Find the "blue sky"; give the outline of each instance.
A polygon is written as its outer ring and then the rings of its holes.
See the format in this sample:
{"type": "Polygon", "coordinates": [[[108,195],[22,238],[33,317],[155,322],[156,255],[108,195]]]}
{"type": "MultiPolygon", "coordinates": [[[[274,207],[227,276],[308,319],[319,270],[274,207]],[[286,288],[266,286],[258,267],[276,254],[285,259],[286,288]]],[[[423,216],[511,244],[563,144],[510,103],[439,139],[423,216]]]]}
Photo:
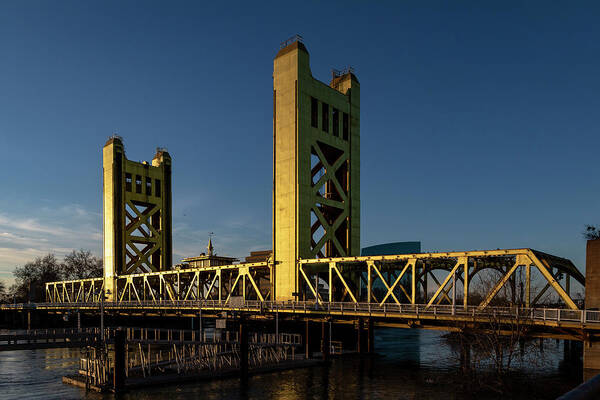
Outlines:
{"type": "Polygon", "coordinates": [[[9,278],[14,267],[48,251],[61,255],[79,247],[101,253],[101,147],[114,131],[124,138],[127,155],[132,160],[150,160],[157,146],[166,146],[174,159],[174,260],[202,252],[211,230],[218,253],[242,257],[252,250],[271,248],[272,61],[282,41],[299,32],[310,52],[313,76],[328,82],[331,68],[353,65],[361,84],[361,126],[362,246],[393,241],[420,240],[425,251],[531,247],[572,259],[583,270],[586,246],[581,234],[585,223],[600,223],[598,164],[600,108],[599,6],[592,2],[364,2],[215,2],[5,1],[0,6],[0,153],[3,162],[0,171],[0,279],[9,278]]]}

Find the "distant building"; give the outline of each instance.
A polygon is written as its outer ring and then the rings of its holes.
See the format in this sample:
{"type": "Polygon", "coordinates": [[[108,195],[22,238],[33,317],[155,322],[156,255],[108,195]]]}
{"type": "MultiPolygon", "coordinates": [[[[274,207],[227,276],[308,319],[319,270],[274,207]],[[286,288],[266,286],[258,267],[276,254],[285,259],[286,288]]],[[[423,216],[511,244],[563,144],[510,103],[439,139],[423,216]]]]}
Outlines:
{"type": "Polygon", "coordinates": [[[271,257],[273,253],[272,250],[263,250],[259,251],[251,251],[250,255],[245,257],[245,263],[251,263],[266,262],[271,257]]]}
{"type": "Polygon", "coordinates": [[[382,244],[375,245],[367,247],[361,249],[361,255],[364,256],[387,255],[408,254],[421,253],[421,241],[409,241],[407,242],[397,242],[382,244]]]}
{"type": "Polygon", "coordinates": [[[231,257],[217,256],[214,252],[214,248],[212,244],[212,240],[209,238],[207,249],[207,253],[202,253],[198,256],[194,257],[185,258],[181,261],[188,266],[185,267],[194,268],[202,268],[235,264],[239,259],[231,257]]]}

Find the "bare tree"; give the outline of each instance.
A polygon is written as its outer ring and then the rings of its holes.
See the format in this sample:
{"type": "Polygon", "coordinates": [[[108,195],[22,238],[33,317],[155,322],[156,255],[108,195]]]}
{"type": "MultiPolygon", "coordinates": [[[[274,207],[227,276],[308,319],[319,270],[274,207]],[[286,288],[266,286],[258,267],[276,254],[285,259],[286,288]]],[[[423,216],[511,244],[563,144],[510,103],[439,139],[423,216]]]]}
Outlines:
{"type": "Polygon", "coordinates": [[[2,303],[6,301],[6,295],[7,297],[6,289],[6,285],[4,281],[2,280],[0,280],[0,303],[2,303]]]}
{"type": "Polygon", "coordinates": [[[44,299],[45,295],[45,283],[48,282],[63,279],[64,275],[61,267],[54,254],[48,254],[43,257],[37,257],[35,260],[15,269],[13,273],[15,277],[15,284],[11,289],[12,293],[18,301],[40,301],[44,299]]]}
{"type": "Polygon", "coordinates": [[[593,240],[600,239],[600,226],[589,225],[585,225],[585,229],[583,233],[583,235],[586,240],[593,240]]]}
{"type": "MultiPolygon", "coordinates": [[[[486,319],[476,327],[465,328],[459,332],[448,335],[448,339],[454,352],[460,352],[461,365],[465,368],[465,362],[471,378],[471,387],[475,390],[486,388],[504,394],[510,387],[508,378],[515,369],[515,365],[537,365],[546,361],[530,334],[530,327],[527,322],[529,310],[523,308],[523,297],[521,288],[522,276],[515,274],[513,283],[509,281],[496,295],[490,305],[498,308],[488,308],[488,314],[480,316],[486,319]]],[[[477,279],[473,281],[472,292],[473,298],[484,298],[502,275],[501,270],[488,270],[478,274],[477,279]]]]}
{"type": "Polygon", "coordinates": [[[77,251],[73,251],[64,257],[62,265],[64,277],[67,279],[84,279],[101,277],[103,273],[103,266],[102,259],[94,256],[89,250],[82,249],[77,251]]]}
{"type": "Polygon", "coordinates": [[[66,255],[62,263],[58,261],[54,254],[48,254],[43,257],[38,257],[33,261],[29,262],[22,266],[15,269],[13,273],[15,277],[15,284],[9,289],[10,295],[14,297],[15,301],[23,302],[28,301],[42,301],[45,297],[45,283],[55,281],[70,279],[84,279],[96,277],[101,277],[103,272],[102,260],[92,255],[90,250],[73,251],[66,255]]]}

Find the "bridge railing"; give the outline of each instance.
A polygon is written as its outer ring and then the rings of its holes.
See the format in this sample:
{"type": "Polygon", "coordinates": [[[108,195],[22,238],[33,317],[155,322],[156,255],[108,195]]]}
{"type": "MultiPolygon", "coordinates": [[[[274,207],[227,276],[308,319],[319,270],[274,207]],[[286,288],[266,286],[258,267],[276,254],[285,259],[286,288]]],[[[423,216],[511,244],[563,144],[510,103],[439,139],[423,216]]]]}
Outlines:
{"type": "MultiPolygon", "coordinates": [[[[576,322],[584,324],[600,324],[600,310],[578,310],[551,308],[495,307],[490,306],[483,308],[472,306],[432,305],[418,304],[331,302],[297,301],[264,301],[248,300],[235,303],[227,303],[216,300],[163,300],[159,301],[134,301],[104,302],[105,310],[118,309],[179,309],[183,310],[206,309],[255,312],[320,313],[348,315],[370,315],[388,317],[416,317],[423,316],[446,319],[471,317],[508,318],[515,320],[527,320],[563,322],[576,322]]],[[[99,309],[100,302],[68,302],[62,303],[14,304],[0,305],[0,309],[15,309],[28,310],[37,308],[50,309],[99,309]]]]}

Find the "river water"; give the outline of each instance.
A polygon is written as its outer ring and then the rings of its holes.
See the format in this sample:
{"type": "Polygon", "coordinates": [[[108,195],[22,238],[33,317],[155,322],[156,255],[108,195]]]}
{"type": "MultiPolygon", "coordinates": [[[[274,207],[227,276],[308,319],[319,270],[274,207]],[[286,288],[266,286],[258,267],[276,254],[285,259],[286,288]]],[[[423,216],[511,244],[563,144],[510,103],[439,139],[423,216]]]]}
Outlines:
{"type": "MultiPolygon", "coordinates": [[[[394,399],[553,399],[581,383],[581,370],[563,361],[563,344],[550,339],[544,342],[544,351],[530,359],[518,360],[516,372],[510,381],[510,391],[501,394],[494,390],[482,389],[475,378],[465,379],[459,365],[459,356],[451,350],[443,333],[423,330],[377,329],[375,336],[375,346],[379,355],[371,357],[345,356],[334,360],[329,367],[321,366],[277,372],[250,377],[246,385],[233,378],[204,382],[152,387],[125,394],[120,399],[187,399],[191,398],[214,399],[394,399]],[[474,386],[480,387],[479,391],[473,391],[474,386]]],[[[113,395],[86,394],[84,390],[61,383],[61,376],[75,373],[80,355],[80,349],[49,349],[0,352],[0,399],[114,399],[113,395]]]]}

